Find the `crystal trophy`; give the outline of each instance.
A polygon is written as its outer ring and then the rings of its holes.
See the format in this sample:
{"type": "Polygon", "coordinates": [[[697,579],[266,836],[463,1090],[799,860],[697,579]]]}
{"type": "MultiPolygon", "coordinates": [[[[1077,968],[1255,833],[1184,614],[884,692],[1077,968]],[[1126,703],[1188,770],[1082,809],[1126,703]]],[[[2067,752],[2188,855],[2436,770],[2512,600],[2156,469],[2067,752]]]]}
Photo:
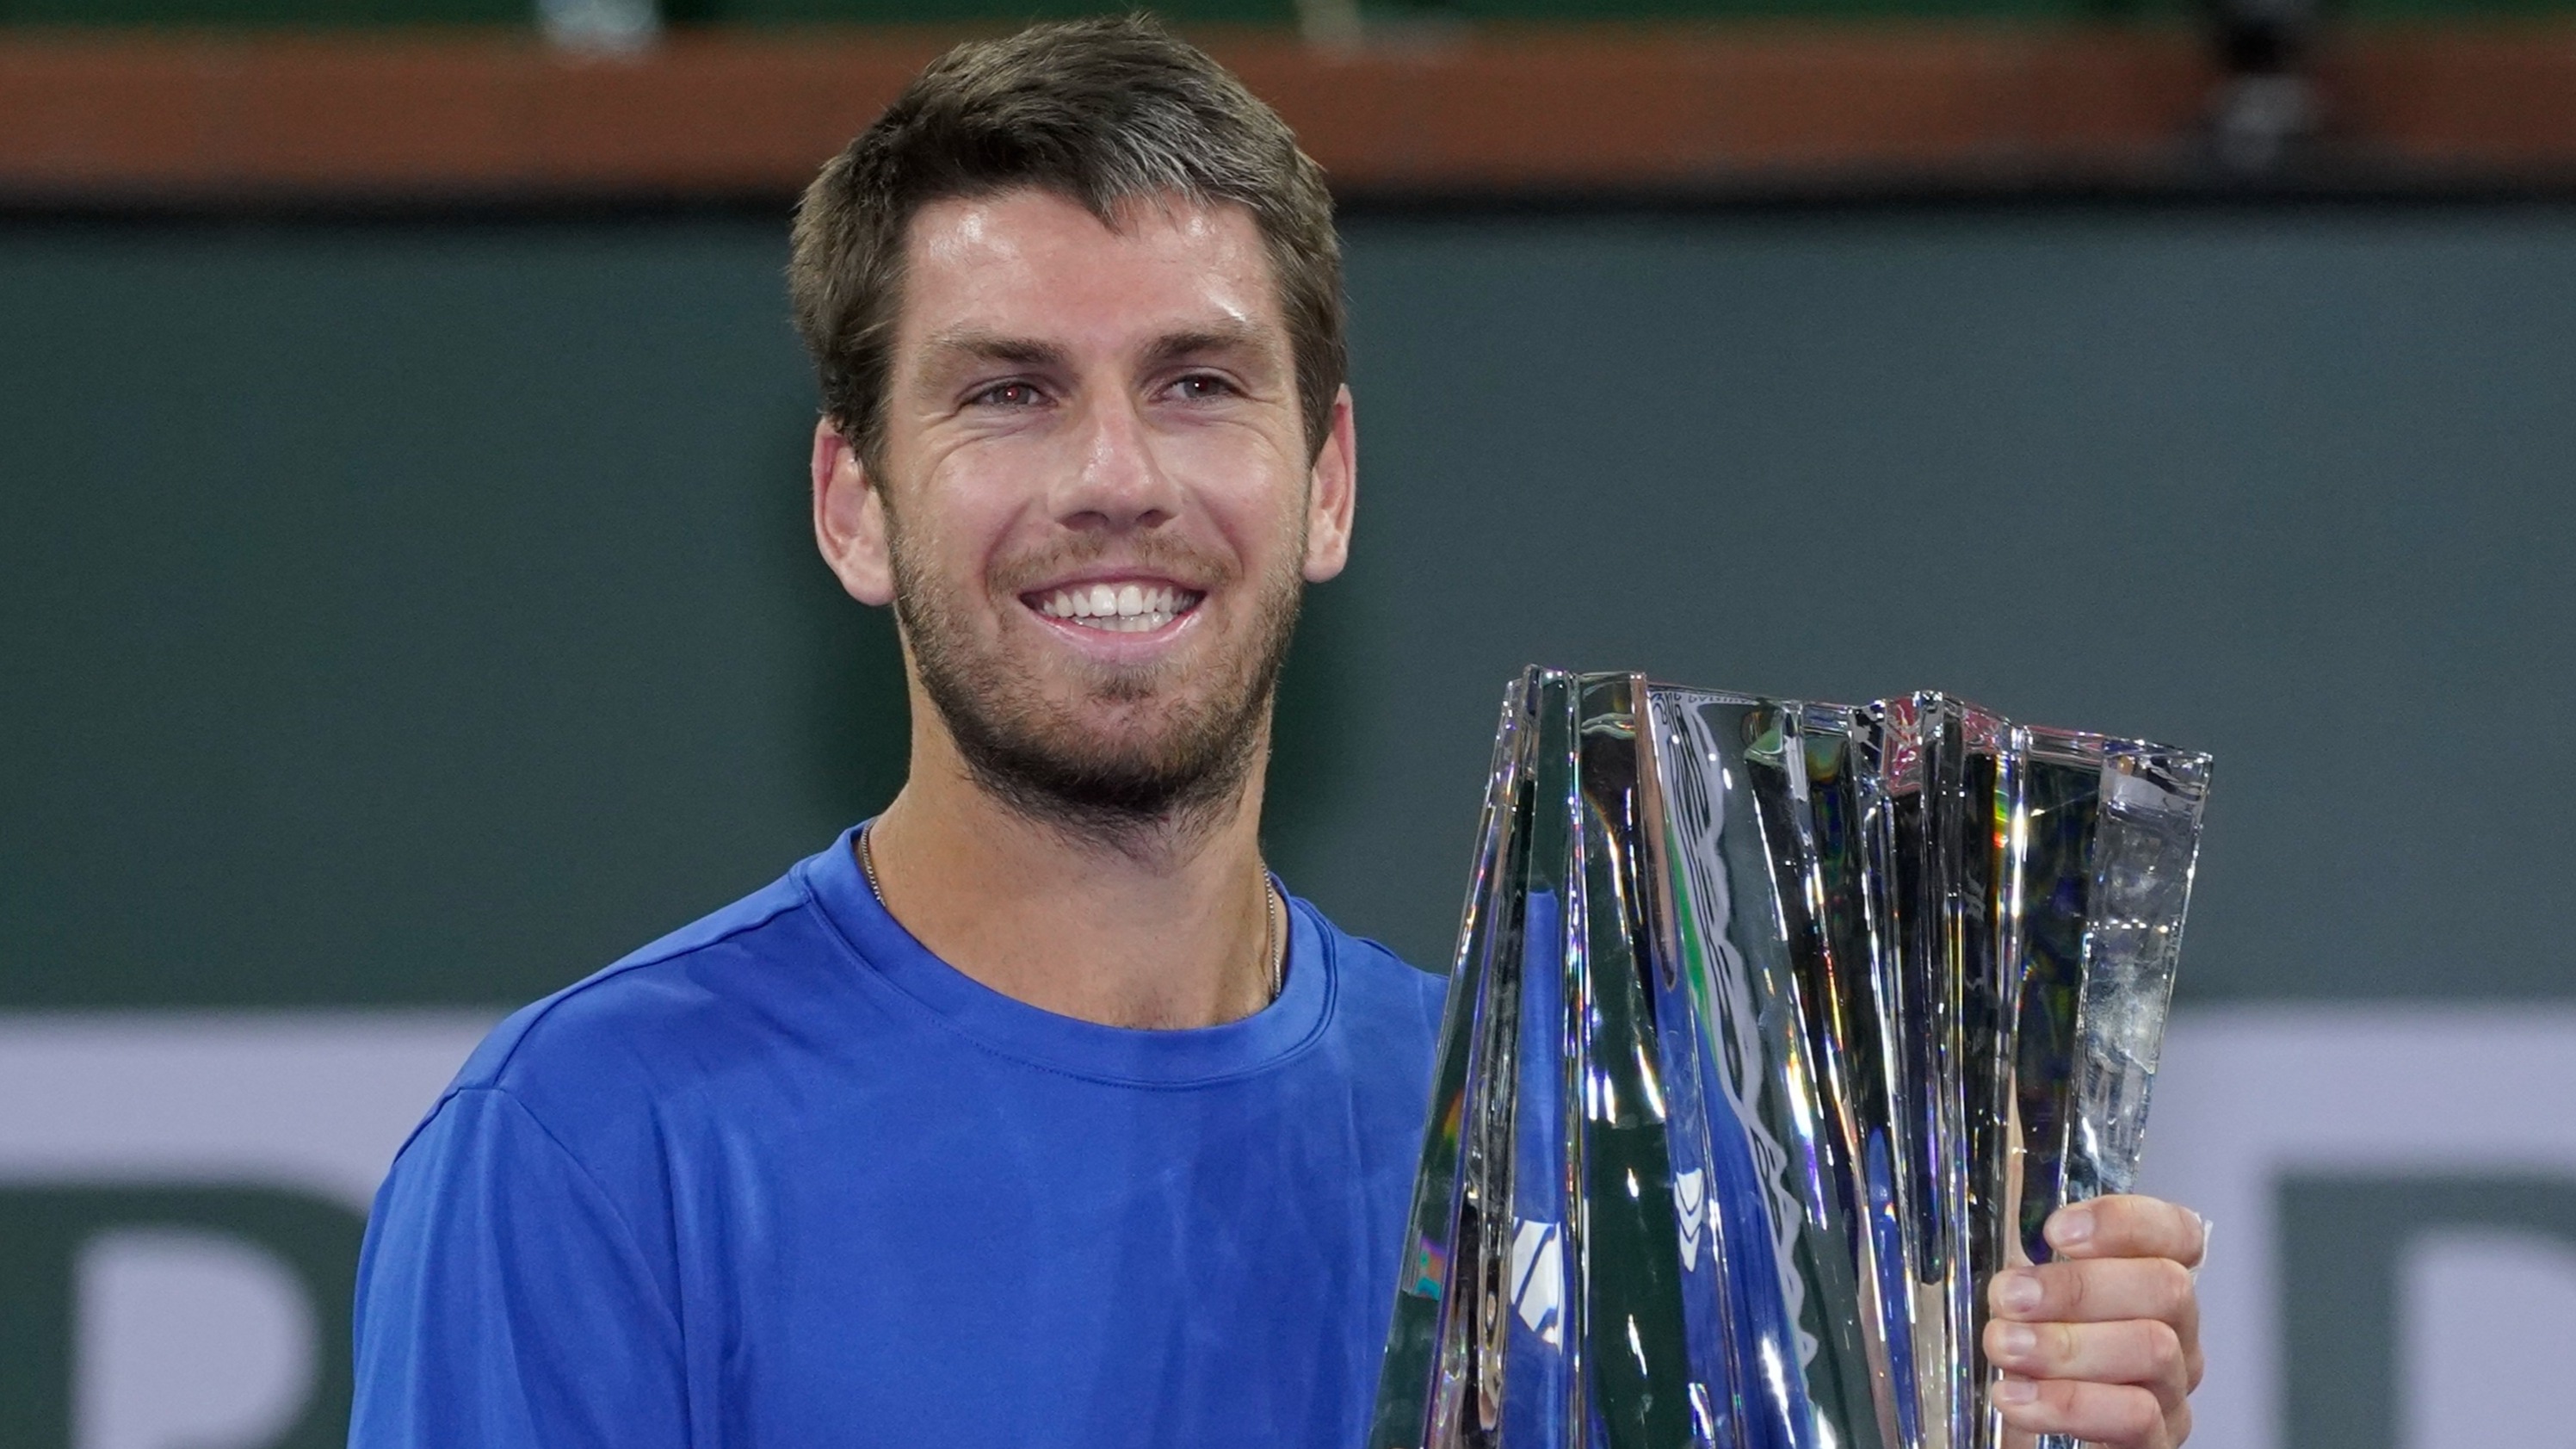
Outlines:
{"type": "Polygon", "coordinates": [[[1993,1449],[2002,1441],[1981,1348],[1986,1283],[2000,1267],[2049,1258],[2041,1226],[2058,1205],[2132,1186],[2197,850],[2209,757],[2152,744],[2020,725],[1951,696],[1926,692],[1855,707],[1665,686],[1634,675],[1529,670],[1507,691],[1435,1070],[1433,1097],[1370,1438],[1374,1449],[1993,1449]]]}

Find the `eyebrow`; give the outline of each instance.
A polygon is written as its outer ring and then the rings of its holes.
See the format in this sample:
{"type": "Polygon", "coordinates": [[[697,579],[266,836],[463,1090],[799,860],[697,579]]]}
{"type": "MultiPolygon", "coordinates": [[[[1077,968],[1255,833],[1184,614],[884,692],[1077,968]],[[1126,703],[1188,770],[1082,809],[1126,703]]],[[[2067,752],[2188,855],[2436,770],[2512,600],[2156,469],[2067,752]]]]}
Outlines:
{"type": "Polygon", "coordinates": [[[1148,366],[1162,366],[1186,357],[1214,352],[1248,349],[1266,352],[1272,337],[1271,329],[1249,322],[1236,321],[1213,327],[1190,329],[1158,337],[1146,352],[1148,366]]]}
{"type": "Polygon", "coordinates": [[[1052,343],[969,328],[939,333],[926,340],[926,350],[936,357],[955,360],[995,362],[1034,367],[1063,368],[1070,360],[1064,349],[1052,343]]]}
{"type": "MultiPolygon", "coordinates": [[[[1060,370],[1071,368],[1070,354],[1060,344],[969,327],[940,332],[925,340],[925,348],[936,365],[980,362],[1060,370]]],[[[1185,358],[1219,352],[1248,350],[1267,354],[1275,330],[1249,321],[1230,321],[1222,324],[1184,329],[1159,336],[1146,349],[1145,362],[1148,367],[1162,367],[1185,358]]]]}

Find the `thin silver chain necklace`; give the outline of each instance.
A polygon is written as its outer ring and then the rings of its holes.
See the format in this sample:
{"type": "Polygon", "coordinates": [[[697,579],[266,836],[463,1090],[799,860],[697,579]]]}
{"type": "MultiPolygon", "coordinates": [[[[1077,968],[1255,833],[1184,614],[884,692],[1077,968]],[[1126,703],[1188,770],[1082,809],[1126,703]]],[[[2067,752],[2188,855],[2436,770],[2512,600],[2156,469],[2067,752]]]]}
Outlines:
{"type": "MultiPolygon", "coordinates": [[[[1263,940],[1263,956],[1268,972],[1268,1002],[1275,1002],[1281,993],[1284,956],[1279,940],[1279,891],[1269,882],[1266,871],[1263,886],[1265,902],[1265,932],[1263,940]]],[[[857,833],[857,851],[866,882],[881,908],[885,902],[874,859],[871,842],[873,821],[857,833]]]]}

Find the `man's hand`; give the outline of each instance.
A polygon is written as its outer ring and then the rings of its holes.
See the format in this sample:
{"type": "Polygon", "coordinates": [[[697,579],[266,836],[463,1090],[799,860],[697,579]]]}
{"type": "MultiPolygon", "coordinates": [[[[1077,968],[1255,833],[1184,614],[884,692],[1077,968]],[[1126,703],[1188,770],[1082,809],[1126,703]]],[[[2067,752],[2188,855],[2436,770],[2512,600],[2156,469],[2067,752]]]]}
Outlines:
{"type": "Polygon", "coordinates": [[[2059,1209],[2045,1227],[2057,1261],[1998,1272],[1988,1294],[1994,1315],[1983,1338],[1988,1357],[2003,1374],[1994,1395],[2014,1441],[2027,1443],[2026,1434],[2056,1433],[2120,1449],[2172,1449],[2188,1435],[2191,1419],[2187,1396],[2202,1378],[2197,1299],[2190,1273],[2201,1261],[2206,1235],[2202,1220],[2185,1208],[2143,1196],[2109,1196],[2059,1209]]]}

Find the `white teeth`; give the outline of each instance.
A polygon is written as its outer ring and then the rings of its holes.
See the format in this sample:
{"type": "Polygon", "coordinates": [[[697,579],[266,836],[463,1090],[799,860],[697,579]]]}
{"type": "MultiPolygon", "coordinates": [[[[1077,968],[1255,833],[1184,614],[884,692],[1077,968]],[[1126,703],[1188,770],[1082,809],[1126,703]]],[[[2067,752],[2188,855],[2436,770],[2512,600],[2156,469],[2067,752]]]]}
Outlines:
{"type": "Polygon", "coordinates": [[[1048,617],[1079,622],[1085,626],[1113,632],[1150,632],[1171,622],[1198,597],[1170,586],[1147,587],[1131,583],[1115,586],[1104,584],[1057,589],[1038,602],[1038,611],[1048,617]]]}

